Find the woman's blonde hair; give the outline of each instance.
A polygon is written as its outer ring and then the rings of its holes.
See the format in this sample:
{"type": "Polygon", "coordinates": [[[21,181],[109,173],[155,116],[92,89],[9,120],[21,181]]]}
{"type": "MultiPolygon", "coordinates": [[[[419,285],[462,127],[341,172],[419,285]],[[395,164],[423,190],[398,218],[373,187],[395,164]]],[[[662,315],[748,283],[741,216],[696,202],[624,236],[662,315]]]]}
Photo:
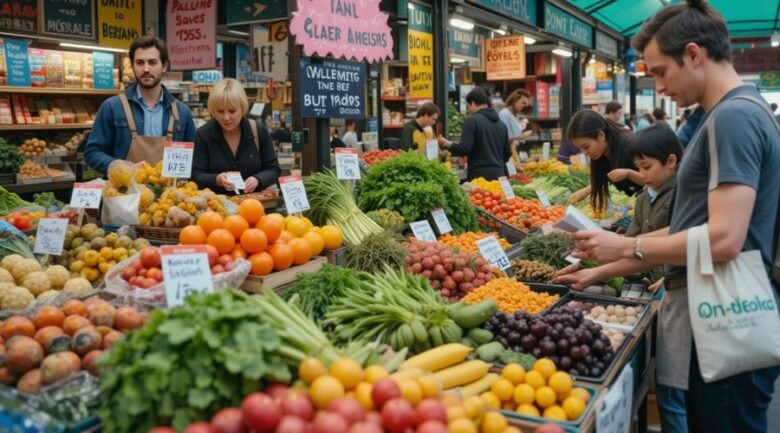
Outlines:
{"type": "Polygon", "coordinates": [[[248,110],[248,102],[246,93],[241,83],[232,78],[225,78],[216,83],[212,88],[209,94],[207,105],[208,110],[212,115],[216,112],[216,107],[238,107],[241,111],[242,115],[246,114],[248,110]]]}

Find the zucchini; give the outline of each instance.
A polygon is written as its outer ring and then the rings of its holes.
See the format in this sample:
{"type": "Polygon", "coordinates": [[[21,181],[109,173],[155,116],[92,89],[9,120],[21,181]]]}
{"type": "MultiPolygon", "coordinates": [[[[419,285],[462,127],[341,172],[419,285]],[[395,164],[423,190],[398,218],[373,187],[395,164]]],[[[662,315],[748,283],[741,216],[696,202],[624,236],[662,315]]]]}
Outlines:
{"type": "Polygon", "coordinates": [[[471,329],[480,326],[493,316],[498,311],[498,304],[493,300],[485,300],[480,302],[457,309],[449,311],[450,318],[454,320],[457,325],[464,329],[471,329]]]}
{"type": "Polygon", "coordinates": [[[476,353],[477,357],[482,360],[486,362],[492,362],[499,358],[504,349],[503,345],[499,342],[491,342],[482,345],[477,348],[476,353]]]}
{"type": "Polygon", "coordinates": [[[492,342],[494,337],[493,333],[485,329],[475,328],[470,330],[467,334],[467,336],[477,343],[482,345],[492,342]]]}
{"type": "Polygon", "coordinates": [[[474,341],[467,337],[465,337],[460,340],[461,344],[473,349],[477,348],[479,346],[474,341]]]}

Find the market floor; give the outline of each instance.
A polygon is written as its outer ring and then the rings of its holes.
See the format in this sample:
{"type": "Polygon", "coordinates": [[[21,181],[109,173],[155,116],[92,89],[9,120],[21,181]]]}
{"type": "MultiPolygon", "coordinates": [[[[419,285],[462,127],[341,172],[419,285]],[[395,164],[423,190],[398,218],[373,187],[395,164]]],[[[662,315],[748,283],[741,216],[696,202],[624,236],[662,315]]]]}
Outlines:
{"type": "Polygon", "coordinates": [[[774,396],[769,408],[768,417],[768,432],[780,432],[780,379],[779,377],[775,384],[775,391],[774,396]]]}

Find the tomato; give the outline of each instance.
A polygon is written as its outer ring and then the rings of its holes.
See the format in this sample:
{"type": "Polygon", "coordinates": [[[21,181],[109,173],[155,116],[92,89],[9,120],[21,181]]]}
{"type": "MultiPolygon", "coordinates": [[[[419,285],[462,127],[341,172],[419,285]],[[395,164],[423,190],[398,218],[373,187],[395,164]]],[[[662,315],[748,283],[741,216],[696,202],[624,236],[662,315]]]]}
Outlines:
{"type": "Polygon", "coordinates": [[[14,224],[18,229],[23,231],[26,230],[30,229],[32,225],[29,219],[23,217],[18,219],[17,219],[14,224]]]}
{"type": "Polygon", "coordinates": [[[218,264],[219,255],[218,251],[215,246],[210,245],[206,245],[207,253],[209,262],[209,266],[213,266],[217,264],[218,264]]]}
{"type": "Polygon", "coordinates": [[[347,420],[350,425],[363,420],[365,416],[365,411],[357,400],[351,397],[343,397],[335,400],[329,405],[328,409],[333,412],[340,414],[347,420]]]}
{"type": "Polygon", "coordinates": [[[233,407],[223,409],[215,414],[211,421],[211,425],[213,433],[247,433],[248,429],[242,424],[242,413],[240,409],[233,407]]]}
{"type": "Polygon", "coordinates": [[[392,433],[403,433],[414,425],[415,413],[410,403],[401,398],[395,398],[388,401],[382,408],[383,426],[392,433]]]}
{"type": "Polygon", "coordinates": [[[439,401],[434,399],[425,399],[419,403],[415,409],[415,421],[418,426],[430,421],[438,421],[442,423],[447,423],[448,420],[445,405],[439,401]]]}
{"type": "Polygon", "coordinates": [[[212,433],[213,431],[211,426],[208,422],[202,421],[193,423],[184,429],[183,433],[212,433]]]}
{"type": "Polygon", "coordinates": [[[416,431],[416,433],[447,433],[448,431],[447,426],[443,423],[439,421],[427,421],[419,426],[416,431]]]}
{"type": "Polygon", "coordinates": [[[298,390],[290,390],[281,400],[281,408],[283,413],[286,417],[289,416],[297,417],[305,421],[311,421],[314,416],[314,408],[313,404],[305,392],[298,390]]]}
{"type": "Polygon", "coordinates": [[[372,399],[376,407],[381,408],[387,401],[401,396],[401,391],[399,385],[393,380],[389,378],[384,378],[377,381],[373,384],[371,393],[372,399]]]}
{"type": "Polygon", "coordinates": [[[218,265],[212,266],[211,271],[212,275],[216,275],[225,272],[225,268],[221,265],[217,264],[218,265]]]}
{"type": "Polygon", "coordinates": [[[346,433],[349,427],[348,423],[341,415],[330,412],[322,411],[317,414],[313,423],[312,428],[313,433],[346,433]]]}
{"type": "Polygon", "coordinates": [[[247,396],[243,401],[241,405],[242,420],[245,425],[256,431],[264,431],[273,430],[279,422],[282,416],[282,412],[279,406],[269,395],[260,392],[256,392],[247,396]]]}
{"type": "Polygon", "coordinates": [[[162,282],[163,280],[163,273],[161,269],[159,268],[154,267],[149,269],[148,269],[146,273],[146,277],[149,278],[156,280],[158,282],[162,282]]]}
{"type": "Polygon", "coordinates": [[[381,426],[375,423],[366,421],[364,422],[360,422],[352,425],[348,432],[349,433],[383,433],[381,426]]]}
{"type": "Polygon", "coordinates": [[[149,246],[142,249],[140,259],[141,262],[144,267],[149,268],[155,267],[159,268],[161,265],[161,261],[160,254],[157,248],[149,246]]]}
{"type": "Polygon", "coordinates": [[[224,267],[226,267],[229,263],[233,262],[233,258],[228,254],[225,254],[218,257],[218,263],[224,267]]]}
{"type": "Polygon", "coordinates": [[[275,433],[305,433],[309,430],[306,422],[300,418],[292,416],[286,416],[282,418],[277,427],[275,433]]]}
{"type": "Polygon", "coordinates": [[[135,277],[137,273],[137,269],[133,266],[129,266],[122,270],[121,274],[121,278],[125,280],[126,281],[130,281],[131,278],[135,277]]]}
{"type": "Polygon", "coordinates": [[[176,432],[173,428],[161,426],[160,427],[156,427],[150,430],[149,429],[149,433],[176,433],[176,432]]]}

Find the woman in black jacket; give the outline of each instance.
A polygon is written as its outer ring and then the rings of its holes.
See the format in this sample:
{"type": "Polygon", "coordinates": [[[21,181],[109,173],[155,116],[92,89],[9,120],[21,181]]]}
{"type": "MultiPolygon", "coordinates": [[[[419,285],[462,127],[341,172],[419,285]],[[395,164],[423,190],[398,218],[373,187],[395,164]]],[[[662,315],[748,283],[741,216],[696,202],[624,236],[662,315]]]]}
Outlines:
{"type": "Polygon", "coordinates": [[[228,172],[240,172],[245,185],[243,192],[250,193],[263,190],[276,183],[281,172],[269,132],[262,123],[243,117],[248,110],[248,103],[245,91],[238,81],[229,78],[222,80],[215,84],[210,93],[207,105],[213,119],[198,129],[195,139],[194,159],[192,169],[192,180],[201,188],[208,188],[218,193],[227,193],[235,190],[235,184],[228,179],[228,172]]]}

